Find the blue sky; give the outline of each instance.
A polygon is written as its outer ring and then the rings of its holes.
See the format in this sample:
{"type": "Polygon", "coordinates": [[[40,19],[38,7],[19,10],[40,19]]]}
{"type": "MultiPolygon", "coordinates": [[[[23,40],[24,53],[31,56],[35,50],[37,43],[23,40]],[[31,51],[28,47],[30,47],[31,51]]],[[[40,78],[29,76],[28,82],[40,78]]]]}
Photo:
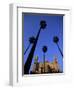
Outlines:
{"type": "MultiPolygon", "coordinates": [[[[23,16],[24,22],[24,52],[27,47],[29,43],[29,37],[34,36],[36,37],[38,31],[40,27],[40,22],[41,20],[45,20],[47,24],[47,26],[43,31],[42,29],[37,43],[37,45],[35,51],[34,56],[38,56],[39,58],[39,62],[43,62],[43,55],[42,48],[45,44],[48,48],[48,51],[46,53],[46,61],[47,59],[50,63],[51,62],[53,61],[55,56],[57,57],[59,65],[60,65],[62,71],[63,69],[63,59],[58,49],[56,44],[53,42],[53,38],[54,36],[58,36],[59,38],[59,43],[58,43],[63,53],[63,16],[59,15],[49,15],[45,14],[47,15],[43,14],[33,14],[29,13],[31,14],[24,14],[24,18],[23,16]]],[[[31,45],[29,49],[25,55],[24,56],[24,64],[26,60],[31,49],[32,45],[31,45]]],[[[34,63],[34,59],[33,57],[32,64],[34,63]]]]}

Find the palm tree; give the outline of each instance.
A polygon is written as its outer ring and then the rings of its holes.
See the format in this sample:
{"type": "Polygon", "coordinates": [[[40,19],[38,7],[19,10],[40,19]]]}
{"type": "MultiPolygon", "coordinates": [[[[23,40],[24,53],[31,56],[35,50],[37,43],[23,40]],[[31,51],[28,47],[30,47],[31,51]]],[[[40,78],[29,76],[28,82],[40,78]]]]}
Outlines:
{"type": "Polygon", "coordinates": [[[56,43],[57,46],[60,52],[62,57],[63,57],[63,54],[58,44],[59,40],[60,39],[56,36],[53,37],[53,42],[56,43]]]}
{"type": "Polygon", "coordinates": [[[24,56],[28,50],[29,49],[31,44],[34,44],[35,38],[34,36],[33,36],[29,38],[29,44],[27,48],[24,53],[24,56]]]}
{"type": "Polygon", "coordinates": [[[47,51],[47,46],[43,46],[42,50],[44,54],[43,54],[44,66],[44,74],[45,72],[45,54],[47,51]]]}
{"type": "Polygon", "coordinates": [[[40,27],[38,32],[34,43],[29,54],[25,64],[24,67],[24,74],[28,74],[31,66],[32,60],[35,50],[37,43],[41,30],[41,29],[45,29],[47,25],[45,21],[43,19],[40,23],[40,27]]]}
{"type": "Polygon", "coordinates": [[[41,28],[40,26],[41,29],[45,29],[47,25],[46,22],[47,21],[42,20],[40,23],[41,28]]]}

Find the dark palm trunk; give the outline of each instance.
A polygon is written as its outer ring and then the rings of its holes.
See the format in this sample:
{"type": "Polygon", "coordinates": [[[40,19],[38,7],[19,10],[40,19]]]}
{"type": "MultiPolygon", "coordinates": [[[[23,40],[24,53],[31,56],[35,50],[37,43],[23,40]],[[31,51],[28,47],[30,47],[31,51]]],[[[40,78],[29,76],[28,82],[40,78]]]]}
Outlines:
{"type": "Polygon", "coordinates": [[[58,48],[60,52],[62,57],[63,57],[63,54],[58,44],[59,43],[56,43],[58,48]]]}
{"type": "Polygon", "coordinates": [[[47,46],[43,46],[42,51],[43,49],[43,56],[44,68],[44,74],[45,72],[45,54],[47,51],[47,46]]]}
{"type": "Polygon", "coordinates": [[[24,74],[29,74],[29,71],[31,66],[32,60],[36,46],[38,39],[41,29],[42,28],[40,28],[37,35],[34,43],[29,54],[25,64],[24,67],[24,74]]]}
{"type": "Polygon", "coordinates": [[[54,36],[53,41],[56,45],[57,43],[57,46],[60,52],[62,57],[63,57],[63,54],[58,44],[59,40],[60,39],[56,36],[54,36]]]}
{"type": "Polygon", "coordinates": [[[44,74],[45,72],[45,52],[43,56],[44,64],[44,74]]]}
{"type": "Polygon", "coordinates": [[[24,55],[25,55],[29,48],[31,44],[29,43],[28,47],[27,48],[24,53],[24,55]]]}

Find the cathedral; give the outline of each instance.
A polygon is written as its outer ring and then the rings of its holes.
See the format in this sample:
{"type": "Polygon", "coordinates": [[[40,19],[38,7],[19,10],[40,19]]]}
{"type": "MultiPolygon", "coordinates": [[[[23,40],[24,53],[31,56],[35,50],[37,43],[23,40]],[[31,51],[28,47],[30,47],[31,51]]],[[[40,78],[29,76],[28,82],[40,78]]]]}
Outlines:
{"type": "Polygon", "coordinates": [[[40,74],[44,73],[42,74],[47,73],[62,73],[60,69],[60,66],[59,66],[57,58],[56,58],[52,61],[54,62],[49,62],[48,60],[42,63],[43,62],[39,62],[36,60],[32,66],[32,68],[30,72],[30,74],[40,74]]]}

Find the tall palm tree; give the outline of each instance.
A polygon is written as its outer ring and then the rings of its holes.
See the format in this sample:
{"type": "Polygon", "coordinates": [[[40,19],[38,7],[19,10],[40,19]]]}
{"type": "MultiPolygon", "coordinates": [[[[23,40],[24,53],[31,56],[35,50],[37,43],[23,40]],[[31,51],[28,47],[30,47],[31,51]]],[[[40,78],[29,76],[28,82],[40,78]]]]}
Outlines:
{"type": "Polygon", "coordinates": [[[29,49],[31,44],[34,44],[35,38],[34,36],[33,36],[29,38],[29,44],[27,48],[24,53],[24,56],[28,50],[29,49]]]}
{"type": "Polygon", "coordinates": [[[47,25],[46,22],[47,21],[42,20],[40,23],[40,27],[41,29],[45,29],[47,25]]]}
{"type": "Polygon", "coordinates": [[[56,36],[53,37],[53,42],[56,43],[57,46],[60,52],[62,57],[63,57],[63,54],[58,44],[59,40],[60,39],[56,36]]]}
{"type": "Polygon", "coordinates": [[[41,30],[41,29],[45,29],[47,25],[45,21],[43,19],[40,23],[40,27],[38,32],[34,43],[29,54],[25,64],[24,67],[24,74],[28,74],[31,66],[32,60],[35,50],[37,43],[41,30]]]}
{"type": "Polygon", "coordinates": [[[43,46],[42,50],[44,54],[43,54],[44,66],[44,74],[45,72],[45,54],[47,51],[47,46],[43,46]]]}

